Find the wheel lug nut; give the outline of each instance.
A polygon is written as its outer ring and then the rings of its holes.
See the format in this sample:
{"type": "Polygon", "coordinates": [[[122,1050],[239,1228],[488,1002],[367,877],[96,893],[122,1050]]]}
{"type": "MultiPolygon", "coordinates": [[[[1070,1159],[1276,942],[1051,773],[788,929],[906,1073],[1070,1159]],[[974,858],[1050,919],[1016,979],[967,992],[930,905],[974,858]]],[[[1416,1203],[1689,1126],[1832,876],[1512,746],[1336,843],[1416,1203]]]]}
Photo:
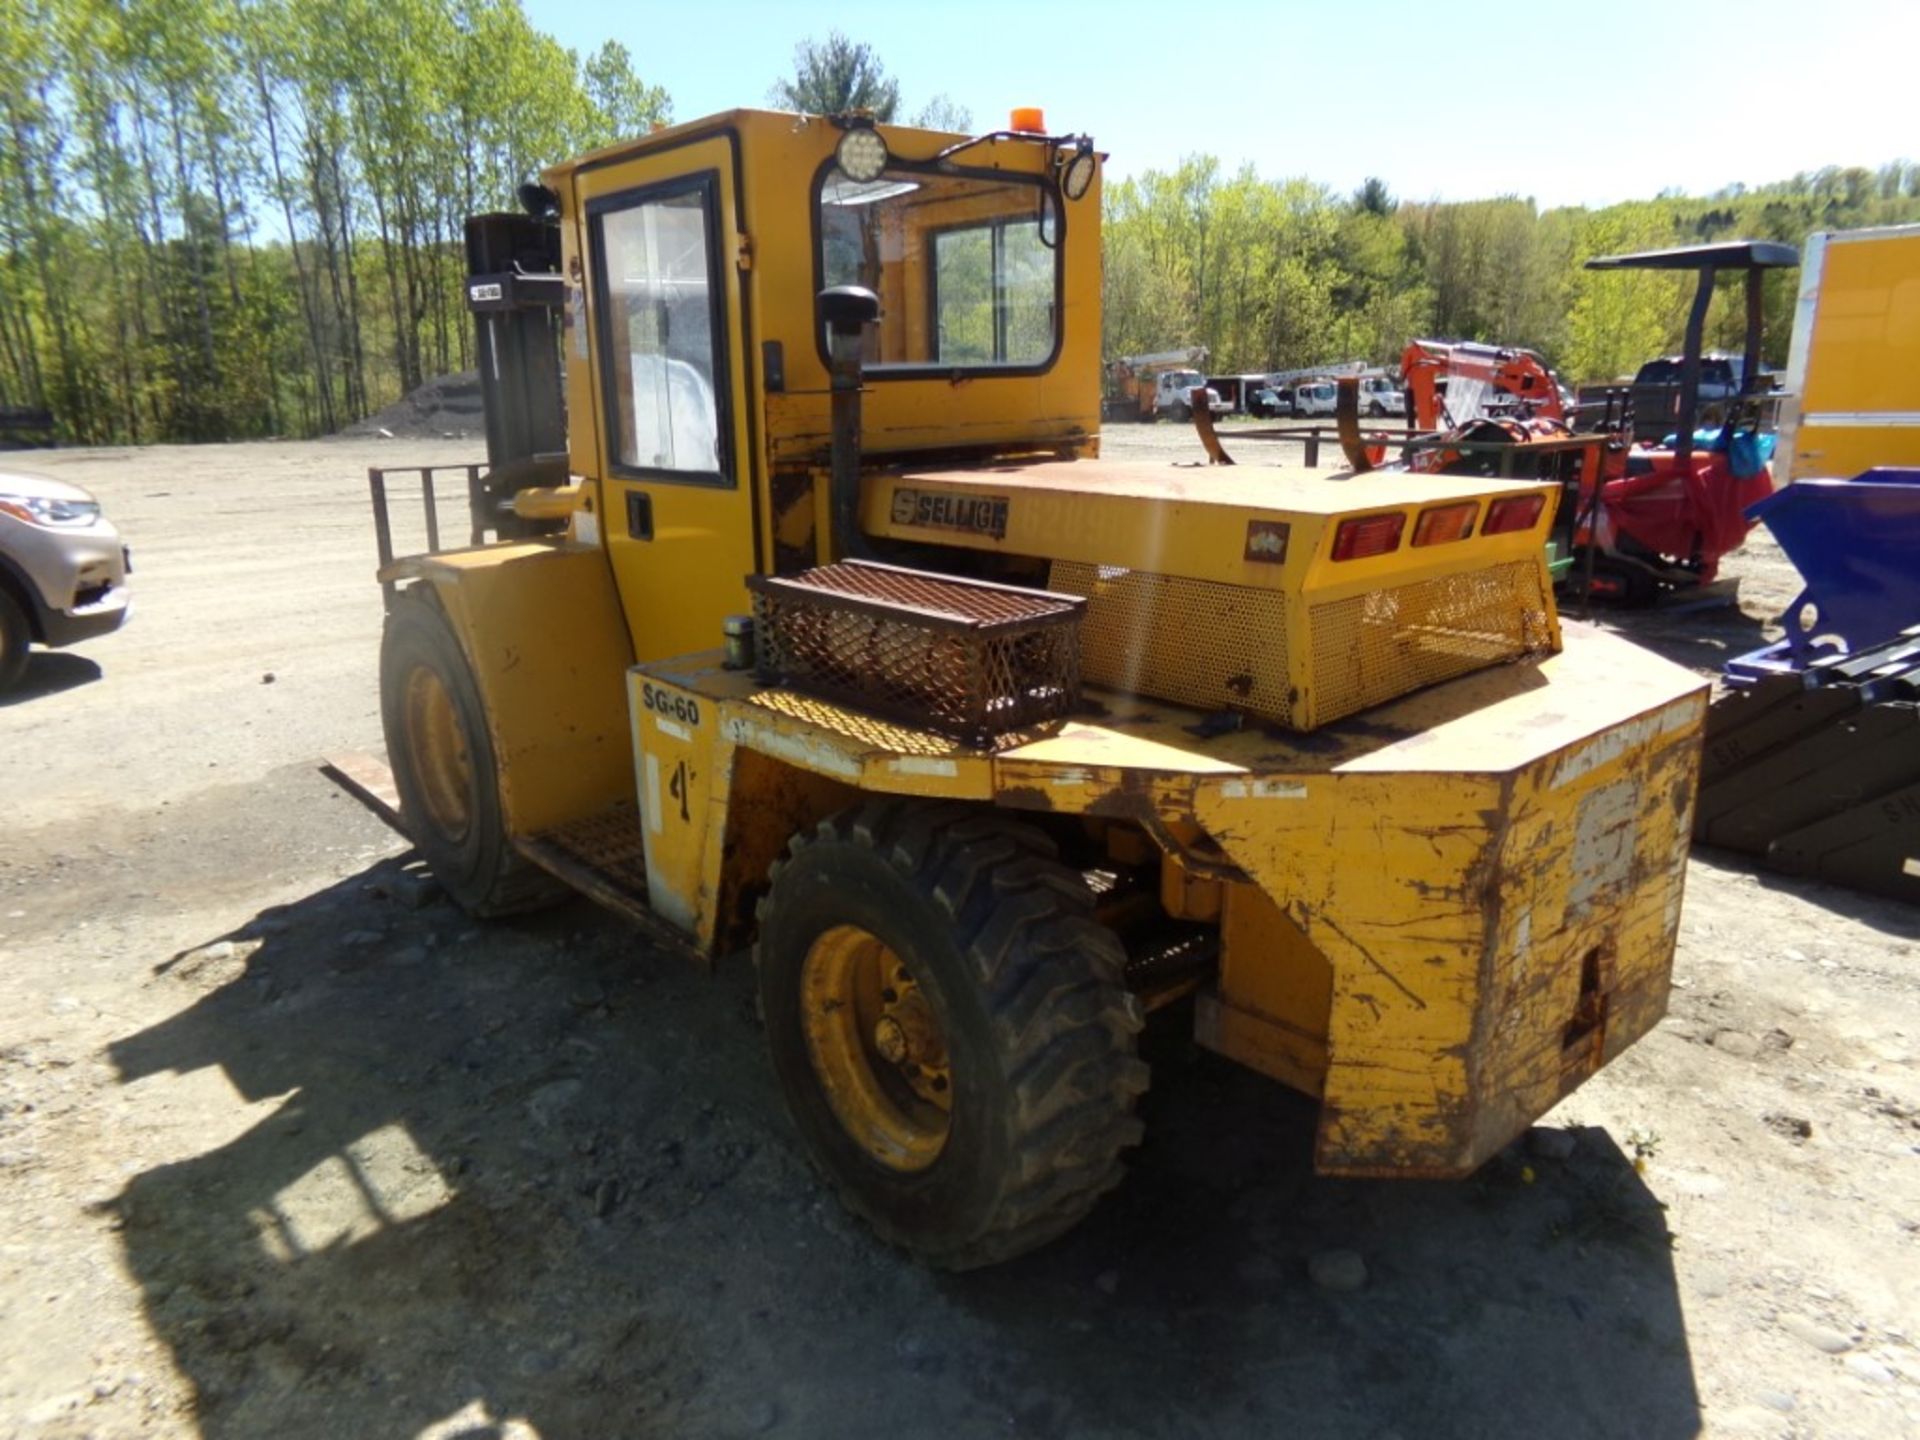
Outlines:
{"type": "Polygon", "coordinates": [[[890,1016],[884,1016],[877,1022],[874,1032],[874,1043],[880,1055],[890,1063],[898,1064],[906,1058],[909,1048],[906,1034],[902,1026],[890,1016]]]}

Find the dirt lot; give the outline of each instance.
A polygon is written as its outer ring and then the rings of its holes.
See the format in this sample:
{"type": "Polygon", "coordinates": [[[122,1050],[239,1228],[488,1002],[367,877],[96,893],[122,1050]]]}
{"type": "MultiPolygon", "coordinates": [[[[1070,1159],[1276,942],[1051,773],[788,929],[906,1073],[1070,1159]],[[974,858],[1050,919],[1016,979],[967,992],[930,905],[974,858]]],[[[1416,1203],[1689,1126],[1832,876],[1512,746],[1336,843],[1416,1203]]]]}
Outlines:
{"type": "MultiPolygon", "coordinates": [[[[132,627],[75,655],[42,656],[0,723],[0,1434],[30,1436],[1269,1436],[1904,1436],[1920,1433],[1920,913],[1696,859],[1670,1019],[1507,1156],[1461,1184],[1332,1182],[1308,1174],[1309,1105],[1184,1041],[1176,1009],[1149,1034],[1148,1136],[1128,1183],[1063,1243],[995,1272],[933,1276],[873,1245],[815,1184],[772,1089],[741,959],[695,974],[585,904],[484,930],[421,893],[401,844],[314,772],[324,750],[379,747],[374,667],[380,614],[362,480],[366,464],[465,458],[474,443],[362,442],[36,455],[38,467],[94,486],[134,544],[139,611],[132,627]],[[1364,1262],[1359,1289],[1324,1285],[1337,1250],[1364,1262]]],[[[1776,551],[1761,544],[1737,565],[1747,611],[1726,604],[1645,626],[1648,640],[1702,666],[1747,646],[1794,586],[1776,551]]],[[[1177,431],[1119,430],[1113,453],[1191,453],[1177,431]]]]}

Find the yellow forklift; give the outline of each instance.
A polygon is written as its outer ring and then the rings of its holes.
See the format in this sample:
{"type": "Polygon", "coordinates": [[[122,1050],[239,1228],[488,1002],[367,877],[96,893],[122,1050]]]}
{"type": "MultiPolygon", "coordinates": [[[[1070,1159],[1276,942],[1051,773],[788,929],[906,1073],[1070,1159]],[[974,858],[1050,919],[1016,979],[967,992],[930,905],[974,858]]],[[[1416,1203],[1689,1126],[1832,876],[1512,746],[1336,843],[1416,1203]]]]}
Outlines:
{"type": "Polygon", "coordinates": [[[1342,1176],[1466,1176],[1655,1023],[1667,1004],[1706,695],[1697,677],[1601,632],[1562,633],[1543,556],[1556,488],[1503,479],[1120,463],[1100,459],[1100,164],[1094,144],[1019,111],[1007,130],[967,137],[830,117],[738,111],[658,131],[547,171],[514,213],[470,220],[468,297],[479,324],[490,461],[466,472],[470,544],[395,557],[387,501],[418,476],[373,473],[387,618],[380,681],[398,822],[461,906],[496,916],[583,891],[704,964],[751,944],[774,1069],[807,1150],[880,1237],[944,1268],[996,1263],[1063,1233],[1119,1180],[1149,1073],[1135,1049],[1146,1011],[1182,1001],[1198,1042],[1318,1099],[1317,1169],[1342,1176]]]}

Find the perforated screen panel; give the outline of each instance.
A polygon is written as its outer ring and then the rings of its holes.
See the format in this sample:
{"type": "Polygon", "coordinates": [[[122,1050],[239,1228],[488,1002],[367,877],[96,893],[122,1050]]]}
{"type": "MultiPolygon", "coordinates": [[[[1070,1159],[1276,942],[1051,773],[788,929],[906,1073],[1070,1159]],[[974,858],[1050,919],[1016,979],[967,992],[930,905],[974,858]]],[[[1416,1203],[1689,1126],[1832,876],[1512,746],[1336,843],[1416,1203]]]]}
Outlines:
{"type": "Polygon", "coordinates": [[[1293,709],[1286,637],[1286,597],[1280,592],[1072,562],[1054,562],[1048,588],[1061,593],[1085,596],[1089,601],[1081,629],[1081,661],[1083,677],[1097,684],[1207,710],[1240,709],[1284,725],[1291,722],[1293,709]]]}
{"type": "Polygon", "coordinates": [[[1314,724],[1325,723],[1420,688],[1491,665],[1552,649],[1552,626],[1538,562],[1527,560],[1436,578],[1311,606],[1307,618],[1312,639],[1311,705],[1314,724]]]}
{"type": "Polygon", "coordinates": [[[1554,632],[1539,562],[1523,560],[1378,590],[1305,607],[1309,649],[1289,671],[1287,608],[1300,600],[1283,592],[1069,562],[1053,563],[1048,588],[1088,600],[1080,635],[1082,675],[1097,684],[1209,711],[1232,709],[1293,729],[1306,730],[1486,666],[1550,651],[1554,632]]]}

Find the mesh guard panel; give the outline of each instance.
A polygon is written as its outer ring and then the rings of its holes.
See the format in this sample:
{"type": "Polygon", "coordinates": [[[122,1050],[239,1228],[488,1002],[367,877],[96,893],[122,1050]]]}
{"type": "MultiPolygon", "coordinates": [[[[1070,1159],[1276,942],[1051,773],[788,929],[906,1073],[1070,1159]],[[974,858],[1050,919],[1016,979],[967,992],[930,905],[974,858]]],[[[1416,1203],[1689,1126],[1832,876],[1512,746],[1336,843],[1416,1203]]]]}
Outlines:
{"type": "Polygon", "coordinates": [[[1067,715],[1077,699],[1079,686],[1075,632],[1082,607],[1079,599],[860,561],[845,561],[786,577],[751,576],[759,678],[975,746],[991,747],[1006,734],[1067,715]]]}
{"type": "Polygon", "coordinates": [[[1209,711],[1238,708],[1285,725],[1291,722],[1294,708],[1288,666],[1285,594],[1275,591],[1060,560],[1050,567],[1049,589],[1089,599],[1080,634],[1082,673],[1095,683],[1209,711]]]}
{"type": "Polygon", "coordinates": [[[1445,576],[1311,606],[1308,613],[1312,647],[1311,701],[1314,724],[1326,723],[1426,686],[1489,666],[1551,649],[1550,619],[1537,562],[1527,560],[1445,576]]]}

